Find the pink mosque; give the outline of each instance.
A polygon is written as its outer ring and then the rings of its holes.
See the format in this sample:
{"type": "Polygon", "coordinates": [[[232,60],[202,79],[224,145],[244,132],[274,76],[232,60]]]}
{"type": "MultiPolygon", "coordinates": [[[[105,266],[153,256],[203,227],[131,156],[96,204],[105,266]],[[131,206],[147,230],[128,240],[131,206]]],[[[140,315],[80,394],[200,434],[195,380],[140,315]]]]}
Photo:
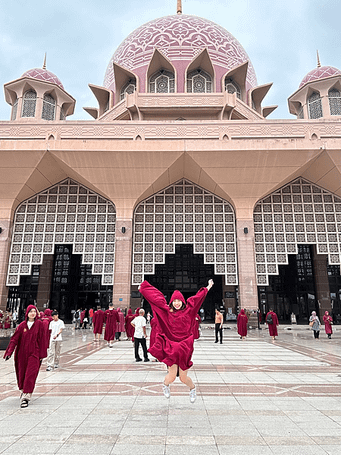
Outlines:
{"type": "Polygon", "coordinates": [[[215,307],[223,305],[232,319],[242,308],[263,314],[273,307],[282,322],[288,322],[293,312],[298,322],[305,323],[313,309],[321,314],[328,310],[341,319],[341,153],[341,70],[319,64],[304,77],[296,92],[288,97],[288,106],[293,118],[286,120],[267,119],[277,106],[266,106],[263,101],[272,84],[258,85],[255,70],[242,45],[222,26],[200,17],[183,14],[180,0],[176,14],[155,19],[134,30],[118,47],[108,65],[102,86],[89,84],[97,103],[97,107],[85,107],[90,120],[70,120],[76,101],[65,89],[58,77],[44,67],[29,70],[4,86],[6,102],[11,106],[10,120],[0,121],[0,309],[19,310],[36,301],[40,310],[47,305],[58,309],[63,319],[70,321],[73,309],[112,303],[116,306],[136,308],[142,302],[137,287],[146,278],[168,297],[177,288],[188,298],[211,277],[216,282],[203,309],[207,320],[212,319],[215,307]]]}

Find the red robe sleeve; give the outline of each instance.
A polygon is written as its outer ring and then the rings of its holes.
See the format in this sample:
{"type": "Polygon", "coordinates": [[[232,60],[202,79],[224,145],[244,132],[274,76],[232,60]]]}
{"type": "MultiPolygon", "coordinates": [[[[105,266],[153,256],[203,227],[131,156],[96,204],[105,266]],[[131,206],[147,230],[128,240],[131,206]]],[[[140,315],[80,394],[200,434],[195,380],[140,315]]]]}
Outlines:
{"type": "Polygon", "coordinates": [[[8,356],[11,356],[13,353],[20,340],[23,331],[23,327],[21,323],[16,329],[16,330],[12,336],[11,338],[8,346],[3,357],[4,358],[8,356]]]}
{"type": "Polygon", "coordinates": [[[141,285],[139,291],[143,296],[149,302],[151,306],[155,306],[160,309],[168,312],[169,311],[169,307],[163,294],[157,289],[151,285],[146,281],[144,281],[141,285]]]}
{"type": "Polygon", "coordinates": [[[187,305],[190,309],[191,312],[195,314],[198,313],[199,310],[206,297],[208,290],[205,286],[198,291],[196,295],[191,297],[187,299],[187,305]]]}

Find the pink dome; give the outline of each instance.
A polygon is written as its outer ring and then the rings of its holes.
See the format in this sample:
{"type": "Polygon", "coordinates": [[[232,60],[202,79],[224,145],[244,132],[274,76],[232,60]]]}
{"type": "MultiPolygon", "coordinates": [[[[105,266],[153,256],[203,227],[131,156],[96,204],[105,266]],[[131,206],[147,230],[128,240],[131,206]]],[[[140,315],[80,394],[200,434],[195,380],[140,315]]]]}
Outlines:
{"type": "Polygon", "coordinates": [[[57,85],[64,90],[64,88],[61,82],[57,76],[51,72],[45,69],[41,68],[35,68],[25,72],[21,77],[28,77],[51,83],[53,83],[57,85]]]}
{"type": "Polygon", "coordinates": [[[329,66],[321,66],[323,67],[318,67],[309,72],[302,80],[299,86],[300,89],[303,86],[307,83],[326,78],[338,75],[341,75],[341,71],[336,68],[329,66]]]}
{"type": "Polygon", "coordinates": [[[249,61],[246,83],[246,88],[249,89],[257,85],[257,79],[252,65],[247,54],[239,42],[224,28],[206,19],[189,15],[177,14],[155,19],[141,26],[131,33],[121,44],[113,55],[107,68],[104,80],[104,86],[113,90],[115,87],[113,67],[113,62],[128,69],[137,74],[146,69],[152,57],[155,47],[168,58],[176,69],[187,67],[194,57],[206,47],[216,72],[216,78],[220,77],[228,71],[244,63],[249,61]]]}

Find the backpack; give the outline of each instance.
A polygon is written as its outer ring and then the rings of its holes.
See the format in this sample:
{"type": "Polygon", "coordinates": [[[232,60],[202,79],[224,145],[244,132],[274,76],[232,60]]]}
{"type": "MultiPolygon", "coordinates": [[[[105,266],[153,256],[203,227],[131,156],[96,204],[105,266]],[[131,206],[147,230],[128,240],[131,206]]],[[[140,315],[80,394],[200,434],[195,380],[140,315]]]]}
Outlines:
{"type": "Polygon", "coordinates": [[[268,314],[266,319],[266,323],[272,325],[270,324],[274,324],[273,323],[272,315],[270,314],[268,314]]]}

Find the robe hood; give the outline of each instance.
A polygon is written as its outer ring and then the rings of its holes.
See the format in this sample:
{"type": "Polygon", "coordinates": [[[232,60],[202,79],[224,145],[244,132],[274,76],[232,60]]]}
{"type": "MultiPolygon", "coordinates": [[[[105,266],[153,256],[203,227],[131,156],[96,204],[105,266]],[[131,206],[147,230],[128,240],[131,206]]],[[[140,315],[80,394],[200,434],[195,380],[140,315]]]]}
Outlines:
{"type": "Polygon", "coordinates": [[[132,311],[129,307],[127,315],[131,316],[132,315],[132,311]]]}
{"type": "Polygon", "coordinates": [[[29,313],[31,309],[35,309],[36,311],[36,315],[35,320],[39,319],[40,315],[39,317],[39,312],[36,306],[34,305],[29,305],[26,310],[25,316],[25,320],[29,319],[28,318],[28,313],[29,313]]]}
{"type": "Polygon", "coordinates": [[[186,307],[186,301],[184,297],[180,291],[176,290],[175,290],[172,295],[170,301],[169,305],[170,304],[175,300],[181,300],[186,307]]]}
{"type": "Polygon", "coordinates": [[[241,315],[245,315],[245,313],[244,309],[241,309],[240,313],[241,315]]]}
{"type": "Polygon", "coordinates": [[[134,314],[138,316],[139,314],[139,310],[142,308],[138,307],[135,312],[136,313],[134,314]]]}
{"type": "Polygon", "coordinates": [[[48,317],[52,316],[52,310],[48,308],[46,310],[45,308],[44,315],[48,317]]]}

